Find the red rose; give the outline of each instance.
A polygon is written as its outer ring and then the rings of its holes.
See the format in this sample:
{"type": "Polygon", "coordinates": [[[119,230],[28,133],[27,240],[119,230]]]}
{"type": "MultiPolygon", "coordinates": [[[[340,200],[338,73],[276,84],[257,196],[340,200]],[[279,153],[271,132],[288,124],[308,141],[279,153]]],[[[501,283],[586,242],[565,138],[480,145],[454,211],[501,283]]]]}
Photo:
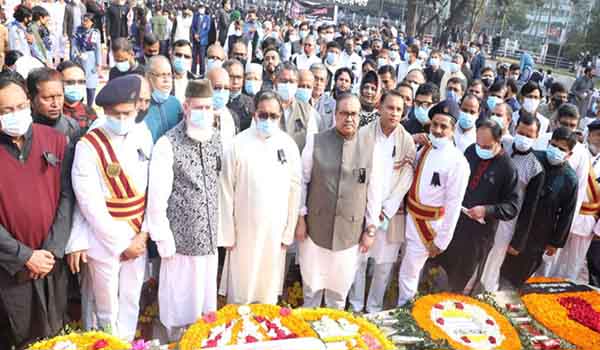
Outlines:
{"type": "Polygon", "coordinates": [[[442,318],[437,318],[436,321],[439,325],[444,325],[444,319],[442,318]]]}
{"type": "Polygon", "coordinates": [[[94,350],[98,350],[103,349],[108,347],[109,345],[107,341],[103,339],[99,339],[101,340],[96,341],[93,345],[92,349],[94,350]]]}
{"type": "Polygon", "coordinates": [[[259,342],[257,341],[259,340],[254,337],[249,335],[245,337],[245,342],[248,343],[252,343],[259,342]]]}
{"type": "Polygon", "coordinates": [[[467,343],[471,343],[470,339],[466,336],[462,336],[461,339],[463,342],[467,343]]]}
{"type": "Polygon", "coordinates": [[[491,336],[488,338],[488,339],[491,344],[496,344],[496,341],[495,337],[491,336]]]}
{"type": "Polygon", "coordinates": [[[464,305],[462,303],[458,302],[456,302],[455,305],[456,309],[462,310],[464,309],[464,305]]]}
{"type": "Polygon", "coordinates": [[[494,321],[490,319],[487,319],[486,322],[486,324],[493,326],[494,325],[494,321]]]}
{"type": "Polygon", "coordinates": [[[286,317],[290,315],[291,314],[291,310],[288,308],[284,307],[280,309],[280,315],[284,317],[286,317]]]}
{"type": "Polygon", "coordinates": [[[442,310],[444,309],[444,306],[438,303],[439,304],[435,304],[434,307],[434,308],[442,310]]]}
{"type": "Polygon", "coordinates": [[[217,340],[208,340],[206,346],[208,348],[210,348],[217,347],[218,343],[217,344],[217,340]]]}
{"type": "Polygon", "coordinates": [[[215,312],[211,312],[204,315],[203,314],[202,320],[206,323],[211,324],[209,323],[214,323],[216,320],[217,319],[216,314],[215,312]]]}

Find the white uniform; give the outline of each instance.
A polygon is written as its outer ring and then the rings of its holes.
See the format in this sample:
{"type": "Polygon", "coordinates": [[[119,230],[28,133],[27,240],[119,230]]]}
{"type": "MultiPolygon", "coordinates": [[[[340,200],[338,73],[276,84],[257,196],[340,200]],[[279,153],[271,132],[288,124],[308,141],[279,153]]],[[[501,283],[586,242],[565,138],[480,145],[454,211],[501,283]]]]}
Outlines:
{"type": "Polygon", "coordinates": [[[174,177],[173,165],[174,159],[172,143],[168,137],[161,137],[154,146],[150,167],[147,214],[148,229],[152,234],[154,239],[164,242],[164,244],[157,243],[158,250],[161,257],[158,298],[159,302],[160,320],[167,329],[171,341],[178,341],[180,328],[192,324],[205,313],[216,311],[218,257],[216,253],[205,255],[185,255],[177,253],[173,234],[167,214],[168,203],[172,193],[174,177]]]}
{"type": "MultiPolygon", "coordinates": [[[[575,171],[578,181],[577,201],[575,209],[575,217],[578,216],[582,203],[586,197],[587,185],[587,180],[589,171],[590,153],[583,144],[577,143],[572,152],[572,155],[568,158],[568,162],[575,171]]],[[[544,254],[542,263],[536,274],[549,277],[558,275],[558,270],[557,259],[560,254],[560,249],[555,255],[551,257],[544,254]]],[[[539,150],[546,150],[549,142],[551,139],[552,133],[547,133],[540,136],[534,146],[534,149],[539,150]]],[[[577,220],[574,219],[570,230],[571,234],[577,225],[577,220]]]]}
{"type": "MultiPolygon", "coordinates": [[[[574,218],[572,228],[564,247],[557,251],[555,268],[552,272],[553,276],[570,279],[576,281],[583,266],[586,260],[586,255],[594,235],[600,233],[600,222],[592,215],[583,215],[580,211],[574,218]]],[[[591,161],[596,177],[600,173],[600,154],[591,157],[591,161]]],[[[592,202],[586,190],[584,202],[592,202]]],[[[580,281],[587,284],[590,281],[580,281]]],[[[594,181],[598,182],[597,177],[594,181]]]]}
{"type": "MultiPolygon", "coordinates": [[[[390,278],[393,265],[396,261],[404,238],[396,241],[390,241],[388,231],[391,227],[384,231],[381,227],[378,227],[374,244],[366,254],[360,254],[360,263],[353,286],[348,298],[352,308],[355,312],[361,312],[365,304],[366,275],[368,259],[372,258],[375,264],[366,307],[368,313],[380,312],[383,308],[383,301],[390,278]]],[[[394,218],[402,204],[403,199],[413,180],[413,171],[400,173],[399,169],[395,169],[395,157],[397,134],[404,131],[402,127],[398,127],[388,137],[383,133],[380,122],[376,122],[376,136],[373,155],[374,167],[379,166],[375,176],[381,176],[381,179],[375,182],[380,186],[369,186],[368,193],[368,201],[377,204],[389,219],[394,218]],[[395,186],[398,181],[402,182],[399,186],[395,186]]],[[[377,221],[377,218],[368,218],[367,221],[377,221]]],[[[410,159],[414,158],[414,152],[410,159]]]]}
{"type": "MultiPolygon", "coordinates": [[[[299,259],[303,283],[304,307],[320,307],[324,296],[327,307],[339,309],[344,309],[348,293],[355,278],[359,263],[359,243],[343,250],[335,251],[321,247],[314,243],[308,235],[305,240],[299,244],[299,259]]],[[[308,190],[312,175],[314,147],[314,137],[309,137],[302,153],[302,193],[300,214],[306,216],[308,212],[307,204],[308,190]]],[[[367,200],[367,208],[366,225],[379,226],[379,215],[381,207],[367,200]]],[[[378,167],[374,161],[368,184],[379,188],[377,181],[381,181],[382,177],[377,175],[378,167]]]]}
{"type": "MultiPolygon", "coordinates": [[[[483,272],[480,279],[486,291],[491,292],[496,292],[499,288],[500,270],[504,261],[508,247],[513,237],[517,223],[519,219],[519,215],[508,221],[499,221],[498,227],[495,236],[494,244],[488,255],[483,272]]],[[[541,174],[544,170],[534,154],[530,153],[525,155],[513,154],[514,150],[511,141],[504,150],[508,153],[515,164],[518,174],[518,207],[520,214],[522,209],[526,216],[533,216],[528,214],[527,210],[531,210],[523,205],[532,205],[532,203],[524,203],[528,191],[536,190],[536,188],[531,189],[530,186],[532,179],[541,174]]],[[[523,226],[519,229],[525,229],[523,226]]]]}
{"type": "Polygon", "coordinates": [[[284,265],[285,251],[280,244],[290,245],[293,241],[295,228],[297,221],[301,191],[300,187],[301,167],[298,146],[287,134],[277,129],[272,136],[265,140],[254,126],[234,136],[231,146],[225,153],[223,165],[221,192],[221,221],[222,235],[219,239],[219,246],[234,247],[226,256],[227,274],[224,279],[227,283],[227,295],[229,303],[245,304],[254,302],[276,304],[284,265]],[[285,159],[280,161],[278,155],[279,150],[283,151],[285,159]]]}
{"type": "MultiPolygon", "coordinates": [[[[420,174],[415,173],[414,181],[418,181],[419,200],[421,204],[434,207],[443,207],[445,211],[444,216],[436,220],[429,221],[430,226],[435,233],[434,244],[442,251],[446,249],[452,238],[461,210],[462,202],[470,174],[470,167],[464,155],[454,146],[449,144],[440,149],[432,148],[428,154],[420,174]],[[435,185],[434,177],[439,178],[439,185],[435,185]]],[[[421,238],[411,214],[407,213],[406,224],[406,250],[399,270],[399,298],[398,305],[401,306],[413,298],[417,291],[420,273],[429,256],[429,252],[421,238]]],[[[417,156],[418,160],[423,154],[423,148],[417,156]]]]}
{"type": "MultiPolygon", "coordinates": [[[[116,220],[110,215],[105,201],[112,196],[103,176],[96,151],[86,142],[82,141],[77,144],[72,171],[73,188],[82,214],[88,224],[74,234],[71,240],[78,241],[86,238],[76,237],[80,235],[87,238],[89,246],[88,253],[88,265],[92,282],[99,328],[109,328],[122,339],[132,340],[135,336],[139,310],[139,300],[145,271],[146,255],[131,260],[121,261],[120,256],[129,246],[136,233],[130,224],[125,221],[116,220]]],[[[145,126],[138,124],[127,136],[117,136],[108,131],[104,131],[112,144],[121,168],[129,177],[132,185],[139,195],[145,193],[147,187],[149,161],[153,144],[151,134],[145,126]]]]}
{"type": "Polygon", "coordinates": [[[474,126],[470,129],[465,131],[457,124],[455,127],[454,137],[454,141],[459,151],[464,154],[465,150],[471,145],[476,142],[476,127],[474,126]]]}

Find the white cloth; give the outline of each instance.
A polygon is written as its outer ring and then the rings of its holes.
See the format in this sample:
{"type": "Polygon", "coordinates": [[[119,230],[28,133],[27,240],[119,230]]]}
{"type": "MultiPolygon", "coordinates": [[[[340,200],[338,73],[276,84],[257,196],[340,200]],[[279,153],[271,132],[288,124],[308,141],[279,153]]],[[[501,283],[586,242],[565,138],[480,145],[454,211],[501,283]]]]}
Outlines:
{"type": "MultiPolygon", "coordinates": [[[[373,313],[383,311],[383,300],[389,283],[393,265],[393,263],[387,263],[379,264],[375,263],[367,300],[366,309],[368,313],[373,313]]],[[[365,296],[368,262],[365,261],[360,264],[356,274],[356,277],[348,296],[348,301],[351,307],[354,312],[361,312],[365,306],[365,296]]]]}
{"type": "Polygon", "coordinates": [[[305,240],[299,244],[299,256],[300,266],[303,282],[313,291],[317,291],[325,289],[333,292],[341,296],[345,299],[356,275],[359,264],[359,248],[358,244],[344,250],[338,251],[334,251],[317,246],[307,235],[305,240]]]}
{"type": "Polygon", "coordinates": [[[565,278],[574,281],[578,279],[580,272],[586,261],[587,253],[593,238],[592,234],[588,236],[583,236],[572,233],[570,233],[564,247],[558,250],[556,254],[557,255],[554,269],[551,273],[553,277],[565,278]]]}
{"type": "Polygon", "coordinates": [[[290,245],[293,241],[295,227],[297,222],[301,172],[300,157],[297,145],[287,134],[277,129],[272,136],[265,140],[254,126],[234,136],[230,149],[225,152],[220,190],[222,202],[220,225],[223,233],[219,238],[219,246],[234,247],[227,255],[228,272],[224,279],[227,283],[228,302],[242,304],[254,302],[275,304],[280,286],[285,253],[280,244],[290,245]],[[283,150],[288,162],[281,163],[277,156],[277,150],[283,150]]]}
{"type": "Polygon", "coordinates": [[[415,69],[421,70],[423,69],[421,63],[417,59],[414,63],[410,64],[406,61],[402,61],[398,66],[397,71],[397,82],[402,82],[406,76],[409,72],[415,69]]]}
{"type": "Polygon", "coordinates": [[[163,258],[161,261],[158,296],[161,323],[168,328],[186,326],[193,323],[206,313],[216,311],[217,307],[217,280],[218,254],[203,256],[188,256],[177,254],[169,258],[163,258]]]}
{"type": "Polygon", "coordinates": [[[291,60],[296,62],[296,65],[299,70],[309,70],[312,65],[313,64],[317,63],[321,63],[321,61],[319,57],[315,55],[309,57],[304,53],[303,53],[295,55],[291,60]]]}
{"type": "MultiPolygon", "coordinates": [[[[571,234],[587,237],[592,235],[594,228],[598,221],[594,216],[590,215],[582,215],[581,213],[577,213],[574,218],[573,224],[571,230],[571,234]]],[[[594,172],[597,177],[600,173],[600,154],[593,156],[589,153],[590,161],[594,168],[594,172]]],[[[583,202],[587,202],[591,201],[591,197],[590,199],[587,192],[587,175],[585,181],[586,186],[586,190],[583,195],[584,195],[583,202]]],[[[579,181],[583,181],[581,178],[579,181]]]]}
{"type": "Polygon", "coordinates": [[[329,308],[343,310],[345,307],[346,302],[346,298],[330,290],[323,290],[323,289],[316,291],[311,290],[308,285],[303,285],[303,298],[304,300],[303,307],[308,308],[320,308],[324,297],[325,299],[325,305],[329,308]]]}
{"type": "MultiPolygon", "coordinates": [[[[447,248],[452,238],[460,214],[463,198],[467,187],[470,174],[470,167],[463,154],[455,146],[448,145],[439,149],[433,148],[428,154],[419,176],[418,190],[420,203],[429,206],[445,208],[445,213],[443,217],[437,220],[428,221],[436,236],[433,241],[436,246],[443,251],[447,248]],[[430,183],[435,173],[439,174],[440,186],[434,186],[430,183]]],[[[407,241],[406,252],[402,260],[399,275],[399,305],[403,305],[409,300],[413,298],[417,290],[420,272],[429,256],[429,252],[423,243],[411,215],[407,213],[406,224],[406,237],[407,241]]],[[[417,154],[417,160],[422,156],[423,150],[417,154]]],[[[417,181],[417,173],[414,181],[417,181]]]]}
{"type": "Polygon", "coordinates": [[[118,260],[109,260],[101,261],[92,258],[88,258],[89,269],[91,276],[97,311],[98,325],[101,329],[109,329],[120,338],[129,341],[134,340],[139,313],[139,304],[147,257],[143,255],[135,259],[122,262],[118,260]]]}
{"type": "Polygon", "coordinates": [[[221,141],[223,146],[224,151],[228,149],[232,143],[233,138],[236,134],[236,129],[234,120],[230,111],[227,107],[225,107],[215,111],[215,117],[218,117],[219,119],[221,141]]]}
{"type": "Polygon", "coordinates": [[[185,96],[185,92],[188,84],[187,73],[184,73],[184,77],[179,79],[178,78],[174,78],[174,92],[175,96],[182,106],[186,100],[185,96]]]}
{"type": "Polygon", "coordinates": [[[193,16],[189,16],[185,17],[180,14],[177,18],[177,24],[174,37],[174,41],[183,40],[190,41],[191,25],[192,27],[193,16]]]}
{"type": "Polygon", "coordinates": [[[457,147],[460,152],[464,153],[467,148],[471,145],[476,142],[476,128],[474,125],[471,129],[464,131],[457,123],[455,127],[454,137],[454,141],[457,147]]]}

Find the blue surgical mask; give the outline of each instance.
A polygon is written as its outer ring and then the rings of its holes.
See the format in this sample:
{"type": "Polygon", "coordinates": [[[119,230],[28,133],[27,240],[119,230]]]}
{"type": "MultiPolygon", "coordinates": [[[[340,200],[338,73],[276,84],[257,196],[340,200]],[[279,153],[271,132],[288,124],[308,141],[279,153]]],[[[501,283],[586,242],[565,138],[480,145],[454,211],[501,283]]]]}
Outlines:
{"type": "Polygon", "coordinates": [[[517,150],[521,152],[525,152],[529,151],[532,147],[535,141],[534,139],[524,136],[520,134],[516,134],[514,138],[514,145],[517,150]]]}
{"type": "Polygon", "coordinates": [[[451,90],[448,90],[447,93],[446,99],[453,102],[458,103],[458,96],[455,91],[451,90]]]}
{"type": "Polygon", "coordinates": [[[551,144],[549,144],[547,149],[546,152],[546,157],[550,164],[556,166],[562,164],[565,160],[566,154],[557,147],[551,144]]]}
{"type": "Polygon", "coordinates": [[[241,90],[236,92],[231,91],[230,94],[230,100],[234,100],[235,99],[239,96],[241,95],[241,90]]]}
{"type": "Polygon", "coordinates": [[[451,62],[449,65],[449,69],[450,73],[456,73],[460,71],[460,68],[458,64],[454,62],[451,62]]]}
{"type": "Polygon", "coordinates": [[[175,57],[173,61],[173,67],[175,71],[176,72],[180,74],[183,73],[187,72],[189,68],[189,60],[186,59],[181,57],[175,57]]]}
{"type": "Polygon", "coordinates": [[[446,137],[437,137],[430,133],[429,135],[429,139],[434,148],[439,149],[441,149],[448,145],[450,141],[450,139],[446,137]]]}
{"type": "Polygon", "coordinates": [[[215,68],[219,68],[222,67],[222,61],[215,59],[208,59],[207,62],[207,72],[215,68]]]}
{"type": "Polygon", "coordinates": [[[591,111],[595,116],[598,112],[598,108],[597,103],[593,103],[591,107],[591,111]]]}
{"type": "Polygon", "coordinates": [[[464,130],[467,130],[473,128],[475,123],[474,118],[472,115],[461,111],[460,114],[458,122],[460,127],[464,130]]]}
{"type": "Polygon", "coordinates": [[[160,90],[155,90],[152,92],[152,96],[155,101],[160,104],[166,102],[170,95],[169,93],[166,93],[160,90]]]}
{"type": "Polygon", "coordinates": [[[383,232],[387,232],[389,227],[390,220],[386,217],[384,216],[383,222],[382,220],[378,228],[378,229],[383,232]]]}
{"type": "Polygon", "coordinates": [[[387,65],[387,60],[384,58],[378,58],[377,63],[378,61],[378,68],[380,68],[386,65],[387,65]]]}
{"type": "Polygon", "coordinates": [[[85,94],[86,90],[86,86],[77,84],[78,85],[65,85],[64,87],[64,91],[65,99],[69,102],[74,103],[72,102],[77,102],[82,100],[85,94]]]}
{"type": "Polygon", "coordinates": [[[503,129],[504,129],[504,119],[501,117],[495,115],[491,115],[493,116],[489,116],[491,117],[489,118],[499,124],[500,128],[503,129]]]}
{"type": "Polygon", "coordinates": [[[409,58],[410,55],[409,55],[408,51],[405,51],[403,55],[403,60],[407,62],[408,62],[409,58]]]}
{"type": "Polygon", "coordinates": [[[299,31],[299,37],[302,39],[306,38],[308,36],[309,32],[307,31],[299,31]]]}
{"type": "Polygon", "coordinates": [[[123,120],[118,118],[107,115],[104,125],[108,130],[115,134],[120,136],[124,136],[128,134],[135,125],[135,118],[128,118],[123,120]]]}
{"type": "Polygon", "coordinates": [[[258,118],[256,122],[256,127],[258,131],[263,137],[267,138],[272,136],[275,131],[278,127],[278,121],[270,119],[264,119],[258,118]]]}
{"type": "Polygon", "coordinates": [[[292,99],[295,95],[297,90],[297,84],[289,83],[278,83],[276,87],[276,91],[277,93],[283,101],[288,101],[292,99]]]}
{"type": "Polygon", "coordinates": [[[494,157],[494,155],[495,155],[493,151],[489,149],[482,149],[477,143],[475,146],[476,153],[478,156],[480,158],[484,160],[488,160],[494,157]]]}
{"type": "Polygon", "coordinates": [[[312,89],[308,88],[298,88],[295,96],[296,96],[297,99],[303,102],[308,103],[311,97],[312,93],[312,89]]]}
{"type": "Polygon", "coordinates": [[[422,107],[415,107],[414,112],[414,114],[417,120],[423,125],[424,125],[430,122],[430,119],[428,115],[428,109],[426,109],[422,107]]]}
{"type": "Polygon", "coordinates": [[[493,110],[496,106],[497,104],[501,102],[499,97],[494,96],[488,96],[486,102],[489,110],[493,110]]]}
{"type": "Polygon", "coordinates": [[[431,58],[429,62],[430,64],[430,66],[435,67],[439,67],[440,65],[440,60],[437,58],[431,58]]]}
{"type": "Polygon", "coordinates": [[[130,65],[129,61],[123,61],[121,62],[116,62],[115,65],[116,69],[123,73],[129,71],[130,67],[130,65]]]}
{"type": "Polygon", "coordinates": [[[262,81],[256,80],[246,80],[245,83],[245,90],[248,94],[252,95],[256,95],[260,90],[262,86],[262,81]]]}
{"type": "Polygon", "coordinates": [[[337,59],[337,54],[336,54],[332,52],[328,52],[326,58],[326,60],[327,64],[331,65],[335,64],[335,63],[337,59]]]}
{"type": "Polygon", "coordinates": [[[195,127],[199,129],[205,130],[211,128],[213,125],[214,116],[213,116],[212,112],[206,110],[202,110],[192,109],[190,116],[190,123],[195,127]]]}
{"type": "Polygon", "coordinates": [[[219,90],[214,90],[213,93],[213,107],[216,111],[217,110],[224,108],[228,102],[230,93],[229,90],[223,89],[219,90]]]}

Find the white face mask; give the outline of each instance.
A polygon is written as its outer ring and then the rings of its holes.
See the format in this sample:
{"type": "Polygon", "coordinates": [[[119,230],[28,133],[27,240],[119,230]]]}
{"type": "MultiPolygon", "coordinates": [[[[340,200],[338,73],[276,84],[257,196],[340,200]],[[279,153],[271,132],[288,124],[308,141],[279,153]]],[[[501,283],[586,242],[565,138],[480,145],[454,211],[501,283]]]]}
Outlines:
{"type": "Polygon", "coordinates": [[[540,100],[531,98],[524,98],[522,106],[527,112],[532,113],[536,112],[540,102],[540,100]]]}
{"type": "Polygon", "coordinates": [[[1,130],[6,134],[13,137],[19,137],[24,135],[28,130],[32,123],[32,119],[30,109],[26,108],[12,113],[8,113],[0,116],[0,120],[1,130]]]}
{"type": "Polygon", "coordinates": [[[128,134],[136,125],[135,118],[130,117],[125,119],[121,119],[108,115],[107,114],[106,119],[104,126],[110,131],[115,134],[119,136],[124,136],[128,134]]]}

